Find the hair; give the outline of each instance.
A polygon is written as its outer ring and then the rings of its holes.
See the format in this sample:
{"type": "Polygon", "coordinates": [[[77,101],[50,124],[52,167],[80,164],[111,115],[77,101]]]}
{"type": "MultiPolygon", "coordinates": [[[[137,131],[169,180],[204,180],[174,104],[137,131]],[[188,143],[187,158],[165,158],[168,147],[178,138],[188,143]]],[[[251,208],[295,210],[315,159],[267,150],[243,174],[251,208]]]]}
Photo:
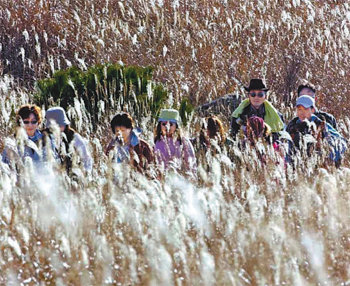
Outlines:
{"type": "Polygon", "coordinates": [[[253,116],[248,119],[247,124],[247,129],[246,134],[249,140],[250,140],[252,144],[256,139],[261,138],[267,138],[271,133],[271,127],[261,118],[257,116],[253,116]]]}
{"type": "Polygon", "coordinates": [[[201,128],[199,137],[199,141],[201,146],[206,146],[206,147],[210,145],[210,139],[218,139],[218,144],[222,145],[225,141],[225,134],[223,124],[220,119],[216,116],[214,115],[210,115],[210,116],[203,120],[202,128],[201,128]]]}
{"type": "Polygon", "coordinates": [[[42,121],[41,110],[41,108],[35,105],[32,105],[28,104],[20,107],[20,108],[17,112],[16,116],[17,120],[17,125],[19,126],[21,125],[21,121],[27,118],[32,114],[34,115],[39,125],[42,121]]]}
{"type": "Polygon", "coordinates": [[[111,122],[111,128],[114,135],[115,131],[115,128],[118,127],[123,126],[127,128],[133,129],[134,125],[133,119],[132,118],[129,113],[125,112],[121,112],[121,113],[116,114],[113,118],[111,122]]]}
{"type": "Polygon", "coordinates": [[[313,92],[314,92],[315,94],[316,90],[315,86],[310,83],[305,83],[307,84],[303,84],[299,85],[298,90],[297,88],[297,93],[299,97],[300,93],[304,88],[309,89],[313,92]]]}
{"type": "MultiPolygon", "coordinates": [[[[156,127],[155,134],[154,143],[158,142],[161,138],[162,137],[161,122],[162,124],[161,120],[160,123],[159,121],[156,127]]],[[[180,143],[181,144],[182,144],[181,131],[181,130],[178,125],[178,123],[176,123],[176,129],[175,134],[179,135],[178,136],[177,139],[180,143]]]]}
{"type": "Polygon", "coordinates": [[[64,130],[63,132],[65,133],[67,140],[68,146],[73,139],[74,139],[74,135],[76,132],[70,125],[66,125],[64,130]]]}
{"type": "MultiPolygon", "coordinates": [[[[65,135],[65,139],[64,136],[62,141],[65,147],[67,153],[69,150],[70,145],[74,138],[74,136],[76,132],[73,128],[70,127],[70,125],[66,125],[64,130],[63,132],[65,135]]],[[[66,156],[62,158],[61,159],[62,163],[64,163],[68,172],[71,170],[72,166],[72,159],[70,155],[66,156]]]]}
{"type": "MultiPolygon", "coordinates": [[[[63,142],[65,145],[67,151],[68,149],[70,144],[74,138],[74,134],[78,132],[69,125],[66,125],[64,130],[63,131],[64,135],[65,133],[65,138],[63,138],[63,142]]],[[[50,128],[46,128],[42,130],[42,133],[46,136],[47,136],[51,137],[52,131],[52,129],[50,128]]]]}
{"type": "Polygon", "coordinates": [[[220,135],[222,141],[224,138],[224,129],[223,124],[219,118],[216,116],[214,115],[207,118],[207,129],[209,132],[209,136],[210,138],[214,138],[220,135]]]}

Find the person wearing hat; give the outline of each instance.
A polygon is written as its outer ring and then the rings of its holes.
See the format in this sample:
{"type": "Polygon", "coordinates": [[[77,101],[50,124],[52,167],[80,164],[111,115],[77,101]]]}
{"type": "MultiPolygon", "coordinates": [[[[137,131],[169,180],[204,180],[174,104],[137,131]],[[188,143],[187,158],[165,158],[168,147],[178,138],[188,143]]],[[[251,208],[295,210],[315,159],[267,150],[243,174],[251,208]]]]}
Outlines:
{"type": "Polygon", "coordinates": [[[114,136],[115,136],[110,142],[107,147],[105,152],[107,156],[109,156],[117,163],[128,162],[140,172],[143,173],[148,170],[150,165],[154,162],[154,157],[153,150],[146,141],[140,138],[141,130],[140,128],[135,128],[133,119],[127,112],[122,112],[115,115],[112,120],[110,125],[114,136]]]}
{"type": "MultiPolygon", "coordinates": [[[[306,84],[299,85],[298,89],[297,90],[298,97],[305,95],[307,95],[311,97],[316,101],[317,97],[316,96],[316,88],[312,85],[308,83],[306,84]]],[[[318,110],[320,109],[315,109],[314,115],[321,119],[325,119],[327,123],[329,123],[334,129],[338,130],[337,123],[337,122],[334,116],[329,113],[322,111],[318,110]]]]}
{"type": "Polygon", "coordinates": [[[336,166],[340,166],[342,156],[346,149],[346,140],[341,136],[339,132],[332,127],[333,126],[315,115],[316,106],[314,98],[308,95],[303,95],[298,97],[296,103],[296,117],[292,119],[286,127],[286,131],[290,134],[297,149],[301,150],[301,138],[307,136],[313,136],[315,140],[306,140],[312,143],[307,143],[307,153],[310,157],[310,151],[314,141],[318,143],[321,139],[325,139],[330,148],[330,152],[329,159],[334,162],[336,166]]]}
{"type": "Polygon", "coordinates": [[[71,171],[73,161],[72,160],[76,150],[83,164],[84,169],[90,173],[92,169],[93,161],[88,148],[87,144],[84,138],[70,126],[70,122],[66,115],[65,110],[61,107],[52,107],[47,110],[45,115],[46,121],[46,129],[42,132],[46,134],[51,138],[54,138],[55,144],[55,148],[59,158],[66,167],[67,171],[71,171]],[[55,127],[59,127],[58,128],[59,133],[55,132],[55,127]]]}
{"type": "Polygon", "coordinates": [[[248,94],[248,98],[242,101],[241,103],[232,114],[231,127],[231,134],[234,140],[242,127],[246,127],[247,119],[253,116],[261,117],[271,128],[272,133],[277,137],[278,132],[282,131],[284,127],[283,117],[273,106],[267,99],[267,93],[269,90],[265,85],[261,79],[251,79],[250,83],[248,87],[244,87],[248,94]]]}
{"type": "Polygon", "coordinates": [[[155,143],[154,149],[157,165],[166,170],[172,168],[176,170],[184,170],[191,176],[196,177],[196,159],[193,147],[189,139],[183,136],[182,136],[180,127],[181,123],[181,119],[178,111],[174,109],[162,109],[158,121],[157,127],[156,127],[154,143],[155,143]]]}

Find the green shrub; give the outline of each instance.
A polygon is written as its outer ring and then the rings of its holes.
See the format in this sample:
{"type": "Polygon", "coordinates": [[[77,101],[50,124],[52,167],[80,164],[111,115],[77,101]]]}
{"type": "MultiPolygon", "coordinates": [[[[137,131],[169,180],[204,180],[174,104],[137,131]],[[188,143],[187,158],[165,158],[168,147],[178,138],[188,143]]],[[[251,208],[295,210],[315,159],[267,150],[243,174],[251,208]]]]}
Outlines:
{"type": "Polygon", "coordinates": [[[186,126],[189,120],[191,114],[193,113],[194,109],[193,105],[191,104],[189,99],[185,97],[181,100],[179,111],[182,121],[183,125],[186,126]]]}
{"type": "Polygon", "coordinates": [[[116,64],[100,64],[91,67],[86,71],[82,71],[76,67],[72,67],[66,70],[57,71],[52,78],[37,81],[37,92],[34,98],[35,103],[40,106],[44,105],[47,108],[53,105],[59,105],[66,109],[69,106],[74,104],[74,99],[83,100],[86,109],[91,119],[94,128],[96,128],[100,106],[99,102],[103,101],[107,111],[115,109],[120,110],[126,110],[132,113],[132,116],[138,119],[150,115],[152,119],[157,117],[167,98],[167,92],[163,86],[152,82],[153,67],[146,67],[130,66],[126,67],[116,64]]]}

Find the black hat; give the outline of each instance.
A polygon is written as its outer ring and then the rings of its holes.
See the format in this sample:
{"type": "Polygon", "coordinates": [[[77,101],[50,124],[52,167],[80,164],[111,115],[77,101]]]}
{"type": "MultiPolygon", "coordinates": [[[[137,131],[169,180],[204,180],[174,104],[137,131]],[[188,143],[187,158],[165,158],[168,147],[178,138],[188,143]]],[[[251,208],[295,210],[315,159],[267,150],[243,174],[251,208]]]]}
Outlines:
{"type": "Polygon", "coordinates": [[[310,90],[314,93],[316,93],[316,89],[315,86],[309,83],[305,84],[299,85],[297,92],[298,96],[300,96],[300,92],[305,88],[310,90]]]}
{"type": "Polygon", "coordinates": [[[250,83],[248,87],[244,87],[247,92],[249,92],[251,90],[260,90],[268,92],[267,91],[269,90],[265,85],[261,79],[251,79],[250,83]]]}

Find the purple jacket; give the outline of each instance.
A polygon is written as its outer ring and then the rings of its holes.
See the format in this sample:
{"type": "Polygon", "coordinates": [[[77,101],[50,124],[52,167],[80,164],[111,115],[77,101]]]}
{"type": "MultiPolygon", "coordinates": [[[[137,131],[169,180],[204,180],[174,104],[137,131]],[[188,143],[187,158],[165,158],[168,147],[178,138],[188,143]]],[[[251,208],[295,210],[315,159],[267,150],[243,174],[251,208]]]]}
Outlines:
{"type": "Polygon", "coordinates": [[[164,169],[168,170],[171,166],[176,169],[186,169],[196,175],[196,159],[193,147],[190,141],[186,138],[182,137],[182,143],[178,140],[175,141],[173,138],[167,138],[161,137],[161,139],[156,142],[154,147],[154,151],[156,159],[158,165],[163,165],[164,169]]]}

